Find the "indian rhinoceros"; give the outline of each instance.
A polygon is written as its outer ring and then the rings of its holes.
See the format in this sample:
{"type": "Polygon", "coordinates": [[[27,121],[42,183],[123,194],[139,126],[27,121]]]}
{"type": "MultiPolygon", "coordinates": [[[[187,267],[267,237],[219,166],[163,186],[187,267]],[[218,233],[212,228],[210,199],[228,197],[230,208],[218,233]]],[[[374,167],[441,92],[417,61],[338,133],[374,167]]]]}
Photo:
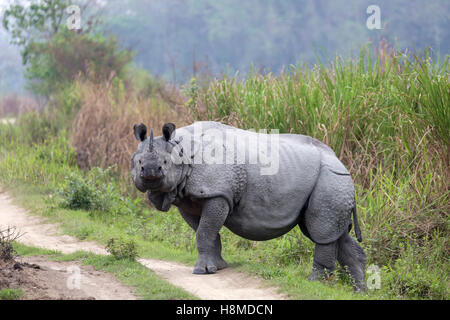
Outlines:
{"type": "Polygon", "coordinates": [[[221,241],[219,232],[223,225],[241,237],[256,241],[269,240],[283,235],[298,225],[303,233],[315,243],[313,269],[309,279],[316,280],[335,270],[336,260],[347,269],[354,281],[356,290],[365,290],[365,270],[366,256],[359,244],[349,235],[352,225],[352,215],[357,239],[361,242],[361,233],[357,218],[354,185],[349,173],[330,148],[317,140],[307,136],[294,134],[269,134],[239,129],[216,122],[196,122],[191,125],[176,129],[174,124],[168,123],[163,126],[161,137],[153,137],[153,128],[148,138],[145,124],[134,125],[134,133],[140,143],[131,160],[132,178],[137,189],[148,194],[148,198],[158,210],[166,212],[172,205],[176,206],[184,219],[196,232],[198,259],[193,271],[194,275],[213,273],[228,266],[221,254],[221,241]],[[268,158],[270,153],[273,163],[263,162],[257,159],[268,158]]]}

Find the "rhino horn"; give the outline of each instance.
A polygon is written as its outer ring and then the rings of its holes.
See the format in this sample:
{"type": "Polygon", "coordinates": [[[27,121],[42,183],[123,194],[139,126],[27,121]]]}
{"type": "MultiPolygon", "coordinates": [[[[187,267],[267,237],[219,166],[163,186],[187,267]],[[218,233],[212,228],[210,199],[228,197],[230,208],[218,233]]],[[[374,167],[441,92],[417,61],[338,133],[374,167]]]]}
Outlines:
{"type": "Polygon", "coordinates": [[[151,129],[150,137],[149,146],[149,152],[153,152],[154,146],[154,140],[153,129],[151,129]]]}

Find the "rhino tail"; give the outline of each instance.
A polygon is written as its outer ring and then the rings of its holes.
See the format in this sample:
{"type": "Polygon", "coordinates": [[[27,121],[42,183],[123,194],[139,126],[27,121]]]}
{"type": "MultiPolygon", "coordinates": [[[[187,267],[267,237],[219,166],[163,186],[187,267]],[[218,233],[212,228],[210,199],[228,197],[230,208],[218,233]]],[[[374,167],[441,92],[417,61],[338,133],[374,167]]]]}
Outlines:
{"type": "Polygon", "coordinates": [[[355,205],[352,209],[353,215],[354,226],[355,232],[358,242],[362,242],[362,238],[360,226],[358,220],[356,207],[356,203],[355,205]]]}

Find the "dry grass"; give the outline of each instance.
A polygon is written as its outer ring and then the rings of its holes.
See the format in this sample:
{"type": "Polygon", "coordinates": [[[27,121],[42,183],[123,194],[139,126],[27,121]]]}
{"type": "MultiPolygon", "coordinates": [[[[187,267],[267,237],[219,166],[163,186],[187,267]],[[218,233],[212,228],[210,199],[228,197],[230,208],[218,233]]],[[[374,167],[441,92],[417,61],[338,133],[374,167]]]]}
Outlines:
{"type": "Polygon", "coordinates": [[[28,97],[24,96],[20,96],[16,94],[12,94],[7,96],[0,99],[0,117],[9,116],[15,116],[32,111],[36,111],[39,110],[39,106],[36,101],[28,97]]]}
{"type": "Polygon", "coordinates": [[[175,89],[163,89],[159,91],[164,92],[164,96],[160,94],[155,97],[143,97],[129,91],[125,92],[118,86],[113,85],[114,81],[106,84],[93,84],[88,82],[78,81],[79,89],[81,93],[82,106],[75,119],[72,132],[72,143],[77,153],[77,161],[80,167],[87,168],[98,166],[105,168],[116,165],[120,172],[124,176],[129,174],[130,159],[136,149],[137,143],[133,133],[133,125],[137,123],[143,123],[154,129],[157,136],[165,122],[174,122],[178,128],[188,123],[189,118],[184,108],[174,102],[181,100],[175,89]]]}

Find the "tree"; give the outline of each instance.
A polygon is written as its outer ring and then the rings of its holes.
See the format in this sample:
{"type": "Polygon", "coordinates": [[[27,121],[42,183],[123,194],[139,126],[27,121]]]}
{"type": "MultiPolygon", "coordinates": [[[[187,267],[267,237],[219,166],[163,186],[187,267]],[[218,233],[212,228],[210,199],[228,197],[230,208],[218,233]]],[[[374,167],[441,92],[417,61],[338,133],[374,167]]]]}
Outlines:
{"type": "Polygon", "coordinates": [[[109,77],[113,74],[120,75],[124,66],[133,59],[133,55],[127,51],[118,49],[118,43],[114,37],[106,38],[95,29],[99,22],[99,9],[95,7],[96,1],[79,1],[82,17],[82,30],[70,31],[67,27],[66,22],[70,15],[65,11],[74,2],[62,0],[37,0],[28,5],[17,3],[9,6],[5,12],[3,19],[3,27],[11,33],[11,43],[21,47],[22,62],[25,66],[25,76],[29,81],[28,86],[33,92],[47,97],[56,91],[61,89],[80,74],[94,81],[101,81],[109,77]]]}
{"type": "MultiPolygon", "coordinates": [[[[65,28],[65,17],[69,16],[66,9],[73,4],[73,0],[40,0],[32,2],[28,7],[20,2],[16,2],[8,7],[4,14],[2,22],[4,29],[10,32],[12,38],[11,43],[18,46],[23,47],[22,54],[23,63],[26,64],[32,51],[30,48],[36,43],[44,42],[48,41],[52,38],[63,28],[65,28]]],[[[85,15],[86,23],[86,28],[80,32],[87,33],[92,31],[93,27],[97,26],[99,21],[98,13],[92,10],[94,1],[85,1],[81,3],[80,12],[85,15]]]]}

